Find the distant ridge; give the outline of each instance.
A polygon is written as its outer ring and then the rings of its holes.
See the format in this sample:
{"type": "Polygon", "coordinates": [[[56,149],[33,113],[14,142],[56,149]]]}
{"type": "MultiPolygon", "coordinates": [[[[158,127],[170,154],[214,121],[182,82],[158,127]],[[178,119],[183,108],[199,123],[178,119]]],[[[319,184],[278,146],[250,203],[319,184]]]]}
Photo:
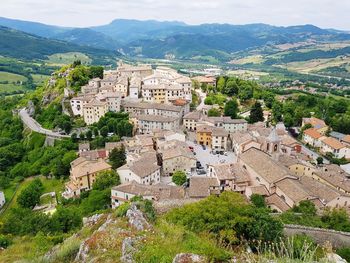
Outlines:
{"type": "Polygon", "coordinates": [[[261,23],[242,25],[220,24],[216,23],[212,24],[191,25],[176,21],[165,21],[147,20],[143,21],[130,19],[117,19],[106,25],[84,28],[75,28],[51,26],[40,23],[23,21],[12,19],[0,18],[0,25],[16,29],[28,33],[92,48],[96,48],[114,51],[118,49],[127,55],[154,58],[163,58],[169,54],[177,58],[186,59],[201,57],[207,57],[222,61],[230,60],[233,53],[251,49],[262,48],[267,46],[283,44],[291,44],[301,42],[325,43],[330,42],[350,40],[350,33],[333,29],[323,29],[310,24],[291,26],[273,26],[261,23]]]}

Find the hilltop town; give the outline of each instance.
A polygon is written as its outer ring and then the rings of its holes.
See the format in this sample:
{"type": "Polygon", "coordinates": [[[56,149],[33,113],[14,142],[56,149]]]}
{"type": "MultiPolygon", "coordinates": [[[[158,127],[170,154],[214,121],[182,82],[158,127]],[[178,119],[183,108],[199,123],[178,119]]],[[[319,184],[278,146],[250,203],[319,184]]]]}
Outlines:
{"type": "MultiPolygon", "coordinates": [[[[79,157],[71,163],[70,181],[66,185],[63,197],[70,198],[79,197],[82,192],[91,190],[98,174],[113,169],[109,162],[109,156],[114,149],[125,149],[125,164],[115,169],[120,178],[121,185],[111,188],[111,207],[117,207],[135,196],[140,196],[160,203],[173,200],[180,204],[184,202],[219,194],[224,191],[237,192],[249,198],[254,194],[262,195],[271,209],[278,212],[284,212],[306,200],[313,202],[319,210],[340,207],[349,208],[350,198],[350,183],[347,187],[349,175],[339,166],[321,162],[317,153],[305,147],[307,146],[318,147],[323,154],[332,153],[337,158],[350,159],[350,147],[346,136],[337,139],[325,136],[328,127],[322,120],[315,118],[304,118],[301,127],[311,126],[305,130],[301,141],[293,137],[282,122],[269,126],[263,121],[251,124],[242,118],[233,119],[229,116],[208,117],[208,111],[211,107],[199,104],[196,108],[190,107],[192,100],[192,92],[196,92],[189,77],[180,74],[171,68],[159,67],[154,69],[149,65],[132,66],[120,62],[118,69],[104,71],[103,79],[97,78],[91,79],[75,96],[72,90],[64,90],[70,97],[70,104],[74,116],[82,116],[87,126],[96,123],[108,112],[129,112],[129,120],[133,125],[133,137],[125,137],[119,142],[107,142],[104,148],[91,150],[89,142],[79,143],[79,157]],[[182,185],[173,184],[172,176],[180,173],[187,176],[182,185]]],[[[217,85],[212,76],[194,78],[202,83],[217,85]]]]}
{"type": "MultiPolygon", "coordinates": [[[[18,114],[28,137],[25,148],[24,162],[16,164],[8,172],[14,177],[20,175],[27,178],[24,182],[29,185],[6,204],[4,192],[0,192],[0,201],[5,215],[4,232],[19,235],[10,225],[10,219],[17,218],[20,210],[13,210],[14,204],[30,211],[29,216],[41,215],[51,223],[46,226],[49,234],[58,223],[54,220],[70,220],[68,226],[60,228],[54,233],[72,233],[81,227],[81,214],[85,215],[83,227],[88,228],[106,218],[104,213],[141,214],[131,203],[150,201],[153,213],[170,215],[190,206],[227,198],[249,206],[258,214],[259,206],[264,207],[262,219],[271,222],[271,229],[260,228],[267,236],[269,231],[282,231],[278,220],[285,224],[284,232],[290,223],[347,231],[347,222],[342,229],[324,221],[328,212],[345,213],[346,223],[350,209],[350,178],[348,162],[350,158],[350,136],[333,130],[326,122],[309,112],[299,116],[292,124],[281,117],[284,113],[275,105],[284,105],[288,99],[265,91],[253,82],[209,74],[198,76],[184,75],[169,67],[134,64],[119,61],[116,69],[88,68],[78,61],[52,74],[45,87],[29,98],[24,98],[12,112],[15,119],[18,114]],[[49,185],[56,179],[60,192],[49,185]],[[307,207],[313,211],[305,217],[303,207],[307,207]],[[307,218],[315,218],[315,222],[303,222],[307,218]],[[44,148],[42,156],[36,152],[44,148]],[[36,190],[35,198],[28,198],[36,190]],[[272,219],[271,214],[276,215],[279,219],[272,219]],[[57,211],[63,215],[58,219],[57,211]]],[[[93,249],[86,241],[79,240],[80,248],[75,260],[81,260],[86,257],[84,249],[93,249]]],[[[106,224],[117,224],[118,220],[107,217],[106,224]]],[[[138,230],[150,227],[143,220],[138,230]]],[[[57,251],[51,250],[45,257],[53,257],[57,251]]],[[[264,236],[263,241],[273,240],[273,237],[264,236]]],[[[21,231],[25,233],[32,230],[29,226],[21,231]]],[[[331,245],[341,247],[337,242],[331,245]]],[[[141,203],[141,208],[149,203],[141,203]]],[[[124,247],[127,237],[122,242],[124,247]]]]}

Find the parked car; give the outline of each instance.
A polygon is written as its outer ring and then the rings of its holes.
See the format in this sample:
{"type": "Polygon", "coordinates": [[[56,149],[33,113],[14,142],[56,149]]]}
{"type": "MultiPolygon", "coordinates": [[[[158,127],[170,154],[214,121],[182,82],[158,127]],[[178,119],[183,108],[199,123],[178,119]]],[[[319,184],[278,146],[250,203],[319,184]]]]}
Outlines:
{"type": "Polygon", "coordinates": [[[228,153],[226,152],[223,153],[225,154],[223,155],[228,156],[228,153]]]}
{"type": "Polygon", "coordinates": [[[205,150],[206,150],[206,146],[204,145],[202,145],[202,149],[205,150]]]}
{"type": "Polygon", "coordinates": [[[220,151],[220,153],[219,151],[220,155],[224,155],[224,151],[220,151]]]}
{"type": "Polygon", "coordinates": [[[197,169],[197,174],[200,175],[206,174],[206,172],[203,168],[201,169],[197,169]]]}
{"type": "Polygon", "coordinates": [[[202,168],[202,166],[200,162],[201,161],[197,161],[196,163],[196,167],[197,169],[202,168]]]}

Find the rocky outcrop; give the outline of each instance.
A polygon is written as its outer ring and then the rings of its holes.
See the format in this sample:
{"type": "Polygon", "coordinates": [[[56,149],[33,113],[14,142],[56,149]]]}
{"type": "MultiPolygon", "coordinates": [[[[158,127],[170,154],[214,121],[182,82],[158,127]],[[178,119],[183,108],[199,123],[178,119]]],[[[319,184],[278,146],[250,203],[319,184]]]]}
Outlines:
{"type": "Polygon", "coordinates": [[[137,207],[136,204],[132,204],[128,211],[127,211],[126,215],[128,219],[129,223],[132,227],[138,231],[143,231],[151,228],[150,224],[148,223],[143,214],[137,207]]]}
{"type": "Polygon", "coordinates": [[[137,242],[142,238],[140,237],[134,237],[136,238],[130,237],[128,237],[124,239],[122,245],[122,253],[121,262],[126,263],[134,263],[133,256],[137,251],[136,244],[137,246],[137,242]]]}
{"type": "Polygon", "coordinates": [[[59,94],[51,92],[49,93],[44,95],[41,102],[43,106],[45,106],[49,104],[59,96],[59,94]]]}
{"type": "Polygon", "coordinates": [[[328,253],[326,259],[327,257],[328,262],[337,263],[347,263],[347,261],[339,256],[339,255],[332,253],[328,253]]]}
{"type": "Polygon", "coordinates": [[[83,225],[84,227],[89,226],[95,225],[103,216],[103,214],[96,214],[90,217],[84,217],[83,220],[83,225]]]}
{"type": "Polygon", "coordinates": [[[35,114],[35,108],[34,103],[30,100],[29,99],[27,106],[27,111],[29,116],[33,117],[35,114]]]}
{"type": "MultiPolygon", "coordinates": [[[[80,262],[87,262],[88,257],[89,255],[90,247],[90,243],[89,241],[100,232],[101,232],[105,231],[108,226],[114,221],[111,215],[108,215],[107,220],[88,238],[81,243],[78,254],[76,256],[75,261],[80,262]]],[[[94,225],[99,220],[99,216],[97,215],[95,215],[91,217],[84,223],[87,224],[94,225]]]]}
{"type": "Polygon", "coordinates": [[[173,260],[172,263],[203,263],[207,262],[206,258],[202,256],[196,254],[186,253],[180,253],[182,254],[177,254],[173,260]]]}

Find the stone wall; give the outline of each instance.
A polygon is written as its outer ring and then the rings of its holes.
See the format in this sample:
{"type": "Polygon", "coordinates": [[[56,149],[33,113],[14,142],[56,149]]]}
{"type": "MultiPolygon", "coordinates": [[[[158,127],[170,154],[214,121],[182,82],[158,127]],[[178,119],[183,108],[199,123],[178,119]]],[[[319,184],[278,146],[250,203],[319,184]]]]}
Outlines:
{"type": "Polygon", "coordinates": [[[287,236],[291,236],[299,234],[304,234],[311,237],[315,242],[321,245],[322,245],[327,242],[327,241],[331,243],[334,248],[346,247],[350,247],[350,233],[332,230],[316,228],[297,225],[284,225],[284,234],[287,236]]]}

